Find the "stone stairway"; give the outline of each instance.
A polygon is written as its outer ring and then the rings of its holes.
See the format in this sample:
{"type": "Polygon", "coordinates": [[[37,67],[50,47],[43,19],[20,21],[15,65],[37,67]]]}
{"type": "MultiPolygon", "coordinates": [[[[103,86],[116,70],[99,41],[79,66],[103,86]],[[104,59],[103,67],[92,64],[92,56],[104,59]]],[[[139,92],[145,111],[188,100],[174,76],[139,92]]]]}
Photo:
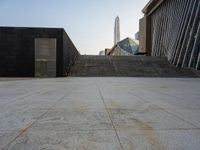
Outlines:
{"type": "Polygon", "coordinates": [[[188,69],[183,69],[177,68],[171,64],[169,63],[167,59],[163,57],[141,56],[99,56],[85,55],[81,55],[76,61],[74,65],[72,66],[68,76],[75,77],[200,77],[200,73],[194,70],[188,69]]]}

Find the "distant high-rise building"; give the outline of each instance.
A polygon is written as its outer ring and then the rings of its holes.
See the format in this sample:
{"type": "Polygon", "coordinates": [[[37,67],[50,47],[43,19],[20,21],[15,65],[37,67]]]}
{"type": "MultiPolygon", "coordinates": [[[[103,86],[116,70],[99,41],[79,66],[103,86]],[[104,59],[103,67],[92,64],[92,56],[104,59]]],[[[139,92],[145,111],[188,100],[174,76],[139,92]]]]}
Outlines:
{"type": "Polygon", "coordinates": [[[101,56],[105,56],[105,51],[103,50],[99,52],[100,57],[101,56]]]}
{"type": "Polygon", "coordinates": [[[138,40],[139,40],[139,33],[138,31],[135,35],[135,39],[138,40]]]}
{"type": "Polygon", "coordinates": [[[115,19],[115,23],[114,32],[114,45],[116,45],[120,40],[120,21],[118,15],[115,19]]]}

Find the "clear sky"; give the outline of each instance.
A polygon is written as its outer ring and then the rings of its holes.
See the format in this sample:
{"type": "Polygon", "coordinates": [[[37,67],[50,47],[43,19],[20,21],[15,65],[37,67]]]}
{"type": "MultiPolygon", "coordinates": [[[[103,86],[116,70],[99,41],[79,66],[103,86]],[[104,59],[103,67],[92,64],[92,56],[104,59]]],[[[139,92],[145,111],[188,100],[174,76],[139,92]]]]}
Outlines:
{"type": "Polygon", "coordinates": [[[128,37],[134,38],[135,34],[138,30],[139,26],[139,20],[143,15],[141,11],[145,5],[149,0],[0,0],[0,26],[17,26],[40,27],[60,27],[65,28],[65,30],[79,51],[83,54],[98,54],[98,51],[113,47],[114,33],[114,21],[117,14],[120,18],[120,25],[121,39],[128,37]]]}

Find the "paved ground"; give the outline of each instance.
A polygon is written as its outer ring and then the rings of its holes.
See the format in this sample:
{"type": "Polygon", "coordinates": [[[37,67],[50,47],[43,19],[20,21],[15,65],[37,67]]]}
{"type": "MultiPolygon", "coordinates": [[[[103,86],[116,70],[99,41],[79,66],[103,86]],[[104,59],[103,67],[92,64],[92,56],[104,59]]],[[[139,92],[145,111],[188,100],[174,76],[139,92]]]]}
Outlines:
{"type": "Polygon", "coordinates": [[[60,78],[56,79],[40,79],[24,80],[0,81],[0,149],[11,150],[107,150],[200,150],[200,79],[168,78],[60,78]]]}

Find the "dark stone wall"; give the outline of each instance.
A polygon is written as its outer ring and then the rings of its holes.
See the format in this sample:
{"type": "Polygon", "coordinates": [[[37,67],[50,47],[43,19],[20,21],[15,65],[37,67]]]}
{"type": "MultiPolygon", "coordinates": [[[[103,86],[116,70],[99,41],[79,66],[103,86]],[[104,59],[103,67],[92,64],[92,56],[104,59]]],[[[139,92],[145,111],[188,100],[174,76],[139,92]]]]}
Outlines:
{"type": "Polygon", "coordinates": [[[57,42],[57,77],[63,76],[65,75],[65,71],[64,69],[69,61],[68,59],[72,59],[67,55],[70,55],[69,51],[78,51],[74,48],[70,48],[73,46],[65,46],[66,40],[68,45],[73,45],[71,41],[68,36],[64,39],[63,32],[64,34],[64,29],[60,28],[34,28],[12,27],[0,27],[0,76],[3,77],[34,77],[35,68],[34,47],[34,39],[37,38],[56,38],[57,42]]]}
{"type": "Polygon", "coordinates": [[[34,63],[33,59],[34,53],[33,48],[34,50],[34,44],[31,40],[31,38],[29,38],[23,34],[24,30],[20,30],[13,28],[0,28],[0,58],[1,56],[0,63],[0,76],[32,76],[34,75],[33,66],[34,68],[34,63]]]}
{"type": "Polygon", "coordinates": [[[63,70],[66,75],[66,73],[68,74],[72,65],[74,64],[76,59],[80,54],[77,50],[75,46],[69,37],[66,33],[67,32],[63,31],[63,64],[64,62],[63,68],[64,66],[63,70]]]}

